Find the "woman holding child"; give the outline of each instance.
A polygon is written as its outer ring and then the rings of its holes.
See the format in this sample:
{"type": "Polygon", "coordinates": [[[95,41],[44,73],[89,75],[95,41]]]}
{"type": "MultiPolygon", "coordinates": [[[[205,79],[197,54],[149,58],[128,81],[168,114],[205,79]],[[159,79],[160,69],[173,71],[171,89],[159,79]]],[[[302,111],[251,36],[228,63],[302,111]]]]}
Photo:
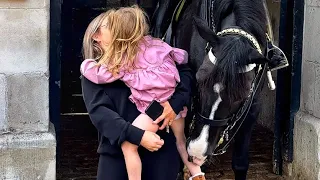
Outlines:
{"type": "MultiPolygon", "coordinates": [[[[189,170],[194,179],[204,179],[204,175],[201,171],[199,164],[190,163],[187,159],[186,142],[184,134],[184,120],[191,97],[191,90],[194,83],[192,73],[187,64],[188,56],[187,52],[181,49],[174,48],[159,39],[153,38],[148,35],[149,29],[145,13],[137,6],[108,10],[95,18],[89,25],[84,36],[83,44],[84,60],[81,65],[83,97],[91,120],[99,132],[99,142],[98,153],[100,154],[97,179],[102,180],[175,180],[179,171],[180,163],[180,157],[189,170]],[[150,107],[158,103],[164,108],[158,116],[154,118],[154,114],[148,114],[150,107]],[[171,131],[166,131],[169,126],[171,131]],[[160,125],[156,124],[161,121],[160,125]]],[[[153,112],[158,110],[153,108],[153,112]]]]}

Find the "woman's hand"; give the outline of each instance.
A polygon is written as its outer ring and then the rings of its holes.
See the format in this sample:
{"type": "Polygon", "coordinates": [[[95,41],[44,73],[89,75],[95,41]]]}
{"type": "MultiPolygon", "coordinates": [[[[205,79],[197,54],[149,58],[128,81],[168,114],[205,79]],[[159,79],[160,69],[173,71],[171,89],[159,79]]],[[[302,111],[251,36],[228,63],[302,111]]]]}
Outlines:
{"type": "Polygon", "coordinates": [[[167,125],[171,125],[172,121],[176,118],[177,115],[176,114],[172,108],[169,102],[167,101],[163,103],[160,104],[164,107],[164,109],[162,115],[160,116],[152,123],[157,124],[162,121],[163,121],[163,123],[161,127],[158,129],[163,130],[167,125]]]}
{"type": "Polygon", "coordinates": [[[149,131],[145,131],[142,137],[140,144],[142,146],[148,150],[152,152],[154,151],[158,151],[158,149],[160,149],[164,143],[164,141],[155,133],[149,131]]]}

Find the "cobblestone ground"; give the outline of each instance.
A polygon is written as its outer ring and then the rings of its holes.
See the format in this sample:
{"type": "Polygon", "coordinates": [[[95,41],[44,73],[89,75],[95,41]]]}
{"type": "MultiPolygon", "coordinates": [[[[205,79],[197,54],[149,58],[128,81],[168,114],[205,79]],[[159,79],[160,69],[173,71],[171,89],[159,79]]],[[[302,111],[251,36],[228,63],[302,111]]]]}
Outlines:
{"type": "MultiPolygon", "coordinates": [[[[57,172],[57,180],[94,180],[96,173],[98,161],[98,157],[96,153],[97,145],[97,134],[95,130],[87,116],[65,116],[61,118],[61,147],[59,153],[57,172]]],[[[248,175],[248,180],[278,180],[285,179],[272,173],[272,153],[273,133],[264,128],[257,125],[252,136],[252,141],[250,149],[250,169],[248,175]]],[[[206,175],[208,180],[229,180],[233,179],[233,173],[231,167],[231,148],[227,153],[219,157],[217,161],[215,158],[215,164],[206,169],[206,175]]]]}

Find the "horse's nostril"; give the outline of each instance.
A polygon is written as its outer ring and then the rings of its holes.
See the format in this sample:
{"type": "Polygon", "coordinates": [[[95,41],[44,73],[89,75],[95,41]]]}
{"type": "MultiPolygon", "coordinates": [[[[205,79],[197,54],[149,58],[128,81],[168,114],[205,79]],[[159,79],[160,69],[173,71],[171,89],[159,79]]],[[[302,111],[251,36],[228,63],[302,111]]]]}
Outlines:
{"type": "Polygon", "coordinates": [[[189,155],[188,157],[188,161],[191,162],[193,162],[193,157],[189,155]]]}

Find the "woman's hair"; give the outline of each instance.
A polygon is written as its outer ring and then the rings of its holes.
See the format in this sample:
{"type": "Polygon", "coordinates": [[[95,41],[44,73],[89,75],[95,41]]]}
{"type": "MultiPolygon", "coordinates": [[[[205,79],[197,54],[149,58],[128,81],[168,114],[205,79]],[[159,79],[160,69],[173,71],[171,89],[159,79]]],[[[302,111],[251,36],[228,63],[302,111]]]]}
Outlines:
{"type": "Polygon", "coordinates": [[[134,67],[134,61],[139,49],[139,44],[143,37],[148,34],[149,30],[146,13],[136,5],[131,7],[124,7],[117,9],[112,9],[100,15],[91,22],[85,34],[83,43],[84,51],[84,59],[97,59],[99,64],[105,64],[108,68],[108,70],[114,74],[114,75],[118,73],[120,68],[130,68],[134,67]],[[107,27],[110,31],[111,35],[111,41],[107,48],[103,51],[99,44],[92,39],[93,35],[98,32],[102,22],[107,17],[107,27]]]}
{"type": "Polygon", "coordinates": [[[103,50],[98,43],[99,42],[94,41],[93,37],[99,30],[100,26],[101,26],[103,21],[106,17],[108,14],[105,12],[94,18],[88,26],[85,33],[83,40],[83,55],[84,59],[93,59],[97,60],[101,58],[103,54],[104,51],[103,50]]]}

